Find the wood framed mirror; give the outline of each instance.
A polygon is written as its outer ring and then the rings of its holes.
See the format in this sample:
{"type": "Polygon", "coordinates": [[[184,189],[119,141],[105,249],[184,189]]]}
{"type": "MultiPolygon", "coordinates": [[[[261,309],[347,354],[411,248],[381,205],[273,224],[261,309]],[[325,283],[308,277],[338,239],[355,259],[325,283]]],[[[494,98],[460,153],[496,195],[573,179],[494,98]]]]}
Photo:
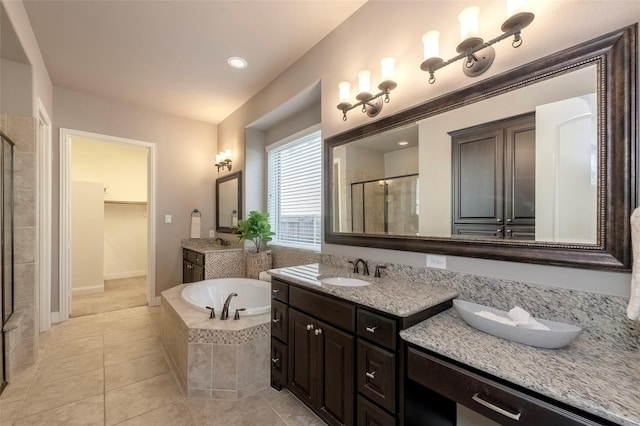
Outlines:
{"type": "Polygon", "coordinates": [[[377,121],[325,139],[325,243],[609,270],[626,271],[631,269],[630,215],[637,202],[637,23],[546,57],[377,121]],[[398,149],[398,141],[407,142],[398,149]]]}
{"type": "Polygon", "coordinates": [[[242,219],[242,170],[238,172],[216,179],[216,229],[218,232],[233,233],[235,228],[238,224],[238,220],[242,219]]]}

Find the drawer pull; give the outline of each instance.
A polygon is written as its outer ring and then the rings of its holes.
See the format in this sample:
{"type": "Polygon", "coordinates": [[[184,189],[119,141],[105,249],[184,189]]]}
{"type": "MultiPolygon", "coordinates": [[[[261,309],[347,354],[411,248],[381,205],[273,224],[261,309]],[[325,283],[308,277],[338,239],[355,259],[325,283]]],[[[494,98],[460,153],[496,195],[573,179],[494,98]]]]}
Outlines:
{"type": "Polygon", "coordinates": [[[365,327],[365,330],[370,333],[375,333],[375,331],[377,328],[377,326],[372,326],[374,327],[365,327]]]}
{"type": "Polygon", "coordinates": [[[514,413],[510,412],[491,403],[481,398],[479,393],[475,393],[472,397],[473,400],[482,405],[496,412],[509,418],[514,420],[519,421],[521,414],[520,412],[514,413]]]}
{"type": "Polygon", "coordinates": [[[277,289],[273,289],[272,292],[273,294],[274,292],[274,294],[279,292],[281,290],[277,289]]]}
{"type": "Polygon", "coordinates": [[[275,318],[273,319],[272,320],[273,323],[277,323],[281,320],[276,318],[275,318]]]}
{"type": "Polygon", "coordinates": [[[273,358],[272,360],[273,364],[276,364],[280,361],[279,358],[273,358]]]}
{"type": "Polygon", "coordinates": [[[322,329],[316,329],[314,332],[316,336],[321,335],[322,333],[322,329]]]}
{"type": "Polygon", "coordinates": [[[308,324],[306,327],[307,331],[313,330],[314,328],[313,324],[308,324]]]}
{"type": "Polygon", "coordinates": [[[376,371],[372,372],[365,372],[365,376],[371,379],[375,379],[375,377],[376,371]]]}

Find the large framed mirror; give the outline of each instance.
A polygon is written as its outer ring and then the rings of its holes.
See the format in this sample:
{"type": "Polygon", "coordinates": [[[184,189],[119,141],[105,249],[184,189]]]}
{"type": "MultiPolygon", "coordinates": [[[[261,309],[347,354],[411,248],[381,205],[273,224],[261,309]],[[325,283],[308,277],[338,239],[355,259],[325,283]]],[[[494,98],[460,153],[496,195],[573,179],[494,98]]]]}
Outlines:
{"type": "Polygon", "coordinates": [[[216,230],[219,232],[230,233],[234,232],[234,228],[238,225],[238,220],[242,218],[242,170],[238,172],[216,179],[216,230]]]}
{"type": "Polygon", "coordinates": [[[637,170],[637,25],[633,25],[533,62],[377,121],[325,139],[325,242],[328,243],[622,271],[631,269],[629,216],[636,205],[637,170]]]}

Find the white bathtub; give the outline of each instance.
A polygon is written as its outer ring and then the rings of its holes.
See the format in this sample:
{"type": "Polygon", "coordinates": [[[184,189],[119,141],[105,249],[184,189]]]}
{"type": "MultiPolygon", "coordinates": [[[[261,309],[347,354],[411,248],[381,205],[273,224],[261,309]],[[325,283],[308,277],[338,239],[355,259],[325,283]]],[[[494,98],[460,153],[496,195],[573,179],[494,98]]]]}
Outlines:
{"type": "Polygon", "coordinates": [[[246,310],[240,313],[240,316],[258,315],[270,312],[270,283],[254,279],[244,278],[222,278],[202,281],[191,284],[184,288],[181,295],[184,302],[195,309],[204,312],[209,312],[205,306],[215,307],[216,318],[220,317],[225,300],[232,293],[237,293],[236,297],[232,297],[229,307],[229,319],[233,318],[236,308],[245,308],[246,310]]]}

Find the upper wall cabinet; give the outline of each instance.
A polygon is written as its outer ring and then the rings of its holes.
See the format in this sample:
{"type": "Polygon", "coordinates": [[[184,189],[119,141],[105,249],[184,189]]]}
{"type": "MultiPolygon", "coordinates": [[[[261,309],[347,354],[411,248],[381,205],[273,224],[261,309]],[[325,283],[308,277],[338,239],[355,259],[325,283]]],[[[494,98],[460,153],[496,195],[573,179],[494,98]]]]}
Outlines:
{"type": "Polygon", "coordinates": [[[636,204],[637,102],[637,25],[633,25],[440,97],[397,114],[325,139],[325,243],[330,243],[611,270],[629,271],[631,264],[629,216],[636,204]]]}

